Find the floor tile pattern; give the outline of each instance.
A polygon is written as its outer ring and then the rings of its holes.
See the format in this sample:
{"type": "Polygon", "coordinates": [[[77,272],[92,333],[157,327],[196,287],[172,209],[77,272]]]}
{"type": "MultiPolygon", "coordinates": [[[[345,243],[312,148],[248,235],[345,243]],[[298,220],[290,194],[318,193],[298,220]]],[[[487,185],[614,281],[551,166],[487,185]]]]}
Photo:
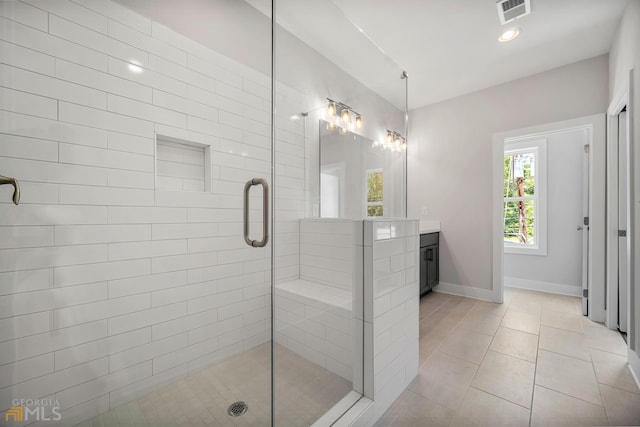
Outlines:
{"type": "Polygon", "coordinates": [[[390,426],[511,426],[640,426],[640,392],[629,371],[626,362],[626,344],[618,333],[590,321],[581,314],[581,302],[579,298],[509,288],[505,290],[505,304],[497,304],[439,293],[429,293],[420,300],[420,367],[418,376],[377,423],[375,427],[390,426]]]}
{"type": "MultiPolygon", "coordinates": [[[[162,388],[148,395],[115,408],[79,425],[81,427],[133,427],[146,426],[150,427],[215,426],[271,426],[270,373],[271,366],[270,347],[268,343],[233,357],[186,378],[162,388]],[[227,415],[227,406],[236,401],[246,401],[250,409],[243,416],[233,418],[227,415]]],[[[276,398],[275,425],[286,427],[297,427],[310,425],[353,389],[351,383],[339,376],[278,345],[275,350],[275,392],[276,398]]]]}

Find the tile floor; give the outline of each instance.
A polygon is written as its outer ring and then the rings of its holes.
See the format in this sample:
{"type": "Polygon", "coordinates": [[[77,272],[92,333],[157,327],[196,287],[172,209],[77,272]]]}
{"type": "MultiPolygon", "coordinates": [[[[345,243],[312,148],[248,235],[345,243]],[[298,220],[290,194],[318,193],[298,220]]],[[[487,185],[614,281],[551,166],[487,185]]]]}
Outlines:
{"type": "Polygon", "coordinates": [[[431,293],[422,298],[420,306],[420,368],[418,376],[375,426],[511,426],[543,426],[640,425],[640,393],[626,365],[626,345],[619,334],[589,320],[581,315],[580,299],[571,297],[513,289],[505,289],[505,304],[496,304],[439,293],[431,293]]]}
{"type": "MultiPolygon", "coordinates": [[[[135,426],[270,426],[270,347],[267,343],[226,360],[196,374],[164,387],[148,395],[113,409],[80,424],[81,427],[98,426],[102,427],[135,426]],[[233,418],[226,415],[229,404],[241,400],[248,403],[249,409],[242,417],[233,418]]],[[[352,384],[339,376],[278,345],[275,356],[275,387],[276,399],[275,418],[277,426],[290,427],[309,426],[343,397],[352,390],[352,384]]]]}

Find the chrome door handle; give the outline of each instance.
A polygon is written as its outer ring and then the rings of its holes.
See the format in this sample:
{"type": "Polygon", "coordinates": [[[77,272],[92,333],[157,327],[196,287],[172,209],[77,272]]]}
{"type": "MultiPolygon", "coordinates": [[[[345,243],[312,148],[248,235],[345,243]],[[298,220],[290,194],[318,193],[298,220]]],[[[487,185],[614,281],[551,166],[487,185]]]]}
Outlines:
{"type": "Polygon", "coordinates": [[[583,230],[583,226],[578,226],[577,225],[576,230],[579,231],[583,230]]]}
{"type": "Polygon", "coordinates": [[[268,202],[269,191],[267,181],[261,178],[254,178],[248,181],[247,181],[244,187],[244,239],[247,245],[254,247],[263,247],[267,245],[268,239],[268,214],[269,200],[268,202]],[[263,235],[262,240],[258,241],[249,239],[249,194],[250,188],[255,185],[262,185],[263,189],[263,235]]]}
{"type": "Polygon", "coordinates": [[[0,175],[0,185],[4,185],[8,184],[13,185],[14,189],[13,197],[12,198],[13,202],[15,205],[19,205],[20,199],[20,187],[18,182],[16,179],[3,176],[0,175]]]}

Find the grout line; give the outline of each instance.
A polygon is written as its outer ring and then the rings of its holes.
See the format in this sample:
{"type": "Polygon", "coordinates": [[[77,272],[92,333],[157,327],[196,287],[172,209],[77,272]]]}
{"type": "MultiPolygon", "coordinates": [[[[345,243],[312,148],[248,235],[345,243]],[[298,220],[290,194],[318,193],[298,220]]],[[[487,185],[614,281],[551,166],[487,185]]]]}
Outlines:
{"type": "Polygon", "coordinates": [[[548,353],[552,353],[558,355],[566,357],[573,359],[577,361],[580,361],[588,363],[592,363],[591,359],[589,360],[582,359],[571,355],[567,355],[567,354],[552,350],[543,348],[538,348],[538,350],[540,350],[544,351],[548,353]]]}
{"type": "Polygon", "coordinates": [[[640,389],[637,390],[639,391],[630,391],[626,389],[625,389],[612,385],[602,382],[598,381],[597,382],[599,386],[602,385],[624,392],[636,395],[640,395],[640,389]]]}
{"type": "Polygon", "coordinates": [[[564,328],[556,326],[544,324],[540,324],[540,328],[544,327],[562,331],[576,334],[583,335],[585,334],[584,331],[582,332],[577,331],[564,328]]]}
{"type": "Polygon", "coordinates": [[[519,332],[525,333],[530,335],[539,336],[539,333],[536,334],[536,333],[525,331],[506,326],[501,323],[499,327],[504,327],[502,328],[508,329],[519,332]]]}
{"type": "MultiPolygon", "coordinates": [[[[537,337],[536,352],[536,359],[534,363],[535,367],[533,379],[531,398],[531,408],[525,408],[529,410],[529,427],[532,423],[533,407],[535,396],[535,391],[536,387],[541,387],[590,404],[595,406],[599,406],[603,407],[608,421],[608,414],[602,398],[602,393],[601,386],[608,386],[621,391],[629,393],[634,393],[617,387],[598,382],[595,372],[595,366],[593,360],[588,361],[553,351],[541,349],[540,346],[540,333],[534,334],[506,327],[501,324],[500,323],[499,328],[501,327],[536,336],[537,337]],[[576,360],[581,360],[590,363],[594,372],[594,376],[598,385],[602,405],[599,405],[554,389],[537,384],[536,382],[538,367],[538,363],[541,350],[547,351],[551,353],[558,354],[563,356],[570,357],[576,360]]],[[[435,347],[433,351],[421,364],[423,364],[430,360],[436,352],[438,352],[444,341],[450,336],[452,331],[458,328],[463,319],[467,317],[466,314],[443,338],[441,342],[435,347]]],[[[454,305],[445,301],[429,314],[420,320],[422,321],[430,317],[437,312],[441,313],[449,306],[454,305]]],[[[491,350],[490,345],[482,360],[480,363],[480,367],[485,359],[488,351],[495,351],[498,353],[531,363],[531,361],[523,359],[495,350],[491,350]]],[[[624,356],[604,350],[596,348],[587,345],[587,349],[599,351],[621,357],[625,357],[624,356]]],[[[480,368],[479,367],[465,393],[465,399],[471,387],[481,390],[472,385],[480,368]]],[[[489,392],[482,390],[481,391],[524,408],[523,406],[489,392]]],[[[552,328],[569,332],[573,332],[584,336],[585,332],[578,332],[550,326],[552,328]]],[[[449,424],[453,423],[453,419],[458,413],[459,407],[458,409],[449,424]]],[[[448,356],[463,360],[465,360],[453,355],[448,355],[448,356]]],[[[493,335],[494,339],[497,333],[497,329],[493,335]]],[[[426,336],[424,334],[421,339],[426,336]]]]}
{"type": "MultiPolygon", "coordinates": [[[[529,418],[529,427],[531,427],[532,420],[533,416],[536,382],[538,367],[540,347],[540,334],[537,335],[536,351],[536,355],[534,367],[534,372],[532,388],[530,406],[531,408],[529,418]]],[[[538,331],[540,332],[541,325],[538,331]]]]}
{"type": "Polygon", "coordinates": [[[604,408],[604,405],[598,405],[594,403],[566,393],[557,390],[549,387],[538,384],[534,384],[537,386],[551,391],[580,401],[594,406],[598,406],[604,408]]]}
{"type": "Polygon", "coordinates": [[[622,354],[617,353],[599,348],[593,347],[589,347],[590,350],[594,350],[598,351],[612,355],[625,358],[626,361],[627,356],[622,354]]]}
{"type": "Polygon", "coordinates": [[[601,385],[599,381],[598,382],[598,378],[593,361],[590,354],[589,355],[591,360],[590,361],[590,366],[591,366],[598,390],[598,392],[603,409],[604,407],[605,416],[609,424],[611,424],[609,417],[608,410],[605,404],[604,398],[603,398],[602,394],[601,385]]]}
{"type": "Polygon", "coordinates": [[[468,387],[470,389],[472,388],[483,393],[485,393],[495,397],[499,399],[509,403],[520,407],[529,411],[529,417],[531,417],[531,408],[528,408],[518,403],[512,401],[508,399],[493,393],[479,388],[475,386],[472,385],[468,387]]]}
{"type": "MultiPolygon", "coordinates": [[[[465,394],[465,398],[471,388],[473,388],[480,391],[491,395],[497,398],[518,406],[523,408],[527,410],[529,414],[529,426],[531,422],[532,406],[532,402],[530,408],[527,408],[517,403],[511,401],[495,394],[478,388],[473,386],[473,382],[477,376],[485,359],[487,355],[491,349],[491,344],[495,339],[497,332],[502,324],[502,320],[492,335],[492,339],[484,354],[482,359],[478,365],[478,369],[477,369],[465,394]]],[[[496,353],[503,354],[508,357],[514,357],[507,354],[500,352],[496,353]]],[[[532,387],[535,387],[535,370],[534,373],[534,383],[532,387]]],[[[514,358],[518,360],[523,360],[515,357],[514,358]]],[[[473,331],[479,334],[481,332],[473,331]]],[[[533,396],[533,388],[532,390],[532,398],[533,396]]],[[[501,317],[504,318],[504,315],[501,317]]],[[[530,363],[530,361],[526,361],[530,363]]]]}

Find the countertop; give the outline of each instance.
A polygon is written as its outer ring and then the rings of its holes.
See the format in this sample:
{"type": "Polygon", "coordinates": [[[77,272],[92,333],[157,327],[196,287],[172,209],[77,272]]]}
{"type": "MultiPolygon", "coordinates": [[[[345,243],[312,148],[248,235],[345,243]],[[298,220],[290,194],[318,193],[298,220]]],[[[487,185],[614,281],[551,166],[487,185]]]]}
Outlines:
{"type": "Polygon", "coordinates": [[[430,220],[420,220],[419,230],[420,234],[424,234],[436,232],[440,232],[440,221],[430,220]]]}

